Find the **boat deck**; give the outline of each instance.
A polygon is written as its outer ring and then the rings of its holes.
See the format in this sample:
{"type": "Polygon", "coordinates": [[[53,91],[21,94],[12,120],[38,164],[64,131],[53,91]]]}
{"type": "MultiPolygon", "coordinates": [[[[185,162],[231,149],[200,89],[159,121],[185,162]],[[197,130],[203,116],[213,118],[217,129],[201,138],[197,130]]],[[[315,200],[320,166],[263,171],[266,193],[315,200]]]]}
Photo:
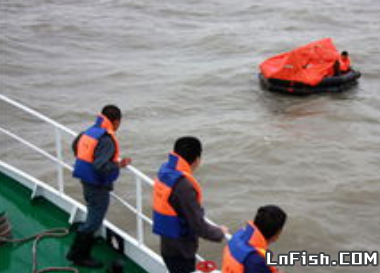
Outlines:
{"type": "MultiPolygon", "coordinates": [[[[12,232],[14,238],[24,238],[54,228],[69,228],[68,219],[69,215],[44,198],[37,198],[30,201],[31,191],[12,179],[0,173],[0,212],[5,211],[13,228],[12,232]]],[[[71,266],[71,263],[65,259],[66,254],[73,239],[74,234],[71,231],[70,234],[61,238],[46,237],[40,241],[37,249],[38,259],[38,269],[55,266],[59,267],[66,266],[71,266]]],[[[9,273],[32,272],[32,241],[21,244],[12,244],[10,243],[0,246],[0,272],[9,273]]],[[[122,260],[125,264],[124,272],[135,273],[147,273],[144,270],[132,261],[114,250],[106,244],[104,240],[100,239],[95,246],[92,252],[94,257],[104,262],[106,266],[101,269],[89,269],[82,267],[77,267],[81,273],[100,272],[106,272],[106,270],[114,260],[122,260]]]]}

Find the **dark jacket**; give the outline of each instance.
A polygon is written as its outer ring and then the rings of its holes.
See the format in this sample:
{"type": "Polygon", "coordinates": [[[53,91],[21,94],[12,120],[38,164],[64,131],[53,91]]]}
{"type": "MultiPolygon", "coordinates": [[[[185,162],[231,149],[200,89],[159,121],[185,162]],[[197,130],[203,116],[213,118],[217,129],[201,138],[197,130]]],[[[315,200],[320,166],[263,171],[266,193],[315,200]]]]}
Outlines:
{"type": "Polygon", "coordinates": [[[221,229],[206,222],[204,216],[204,209],[199,204],[197,200],[196,192],[191,183],[184,176],[174,187],[169,201],[179,216],[185,218],[194,234],[188,236],[175,239],[161,236],[161,252],[162,256],[171,257],[181,257],[187,259],[193,259],[198,249],[198,238],[200,237],[210,241],[219,242],[223,241],[224,235],[221,229]]]}
{"type": "Polygon", "coordinates": [[[266,264],[265,261],[265,259],[258,255],[253,253],[249,255],[244,263],[245,269],[244,273],[270,273],[272,272],[266,264]]]}

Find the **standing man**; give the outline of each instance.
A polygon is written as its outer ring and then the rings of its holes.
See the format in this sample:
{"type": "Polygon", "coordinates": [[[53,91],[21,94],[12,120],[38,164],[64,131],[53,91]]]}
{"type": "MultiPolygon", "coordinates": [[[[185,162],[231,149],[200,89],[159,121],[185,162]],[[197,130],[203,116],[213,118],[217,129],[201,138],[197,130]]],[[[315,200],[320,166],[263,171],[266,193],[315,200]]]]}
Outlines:
{"type": "Polygon", "coordinates": [[[237,231],[229,242],[224,251],[222,269],[222,273],[281,273],[275,267],[266,265],[265,258],[265,254],[268,249],[268,244],[275,242],[279,237],[281,233],[287,217],[286,213],[279,207],[272,205],[268,205],[259,208],[253,222],[252,221],[248,222],[247,226],[237,231]]]}
{"type": "Polygon", "coordinates": [[[115,134],[119,127],[122,117],[120,109],[116,106],[112,105],[108,105],[103,108],[101,113],[97,118],[95,124],[82,133],[74,140],[73,145],[76,161],[74,167],[73,176],[80,179],[87,208],[87,216],[86,220],[78,229],[73,243],[67,255],[67,259],[78,265],[93,268],[99,268],[103,266],[101,262],[96,260],[91,257],[91,250],[94,243],[94,234],[100,227],[106,214],[110,200],[110,193],[113,189],[113,184],[117,179],[119,175],[119,169],[125,167],[131,162],[131,158],[124,158],[119,161],[119,143],[115,134]]]}
{"type": "Polygon", "coordinates": [[[196,255],[198,248],[198,238],[201,237],[208,240],[216,242],[221,242],[227,232],[227,227],[217,227],[206,222],[204,216],[205,214],[202,205],[202,190],[200,185],[193,175],[193,171],[197,169],[201,162],[202,144],[197,138],[189,136],[180,138],[175,142],[174,151],[169,154],[168,161],[161,166],[154,184],[153,195],[153,232],[161,237],[160,248],[165,263],[170,273],[189,273],[195,271],[196,255]]]}

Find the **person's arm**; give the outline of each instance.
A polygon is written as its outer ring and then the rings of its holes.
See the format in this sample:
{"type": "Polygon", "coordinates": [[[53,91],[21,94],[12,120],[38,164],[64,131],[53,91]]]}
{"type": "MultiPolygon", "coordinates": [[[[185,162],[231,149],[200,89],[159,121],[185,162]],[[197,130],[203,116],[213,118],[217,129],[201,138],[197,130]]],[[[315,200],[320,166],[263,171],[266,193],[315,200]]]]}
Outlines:
{"type": "Polygon", "coordinates": [[[72,143],[72,150],[74,154],[74,156],[77,156],[77,148],[80,137],[83,135],[83,132],[79,134],[78,135],[74,140],[72,143]]]}
{"type": "Polygon", "coordinates": [[[257,254],[258,253],[252,253],[254,254],[250,254],[245,261],[245,268],[244,273],[272,273],[272,272],[265,262],[265,259],[257,254]]]}
{"type": "Polygon", "coordinates": [[[96,171],[103,174],[107,174],[117,170],[119,168],[119,164],[115,162],[113,162],[113,159],[115,151],[115,147],[114,143],[112,139],[109,135],[105,135],[99,139],[99,142],[95,150],[94,155],[94,160],[93,164],[96,171]]]}
{"type": "Polygon", "coordinates": [[[216,226],[207,223],[204,218],[204,209],[200,205],[197,200],[197,195],[195,190],[189,181],[185,178],[181,178],[181,180],[174,186],[173,193],[169,201],[179,214],[186,219],[192,231],[198,236],[211,241],[220,242],[223,240],[224,236],[222,229],[216,226]]]}

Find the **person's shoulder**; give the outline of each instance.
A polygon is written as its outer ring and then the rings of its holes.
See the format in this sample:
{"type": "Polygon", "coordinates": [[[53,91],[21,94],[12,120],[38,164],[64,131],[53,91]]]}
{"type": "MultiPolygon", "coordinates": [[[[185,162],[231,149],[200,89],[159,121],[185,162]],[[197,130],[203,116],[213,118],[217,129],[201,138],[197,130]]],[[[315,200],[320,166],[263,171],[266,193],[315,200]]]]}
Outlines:
{"type": "Polygon", "coordinates": [[[183,191],[187,191],[193,189],[193,187],[190,181],[184,176],[182,176],[175,185],[173,190],[183,191]]]}
{"type": "Polygon", "coordinates": [[[105,134],[101,136],[98,141],[98,146],[106,148],[108,147],[109,148],[113,148],[114,146],[114,142],[112,138],[109,134],[105,134]]]}
{"type": "Polygon", "coordinates": [[[182,177],[178,179],[178,180],[173,187],[172,190],[173,195],[180,199],[185,199],[187,200],[192,197],[190,196],[195,196],[195,191],[191,183],[186,177],[182,176],[182,177]],[[194,191],[194,195],[192,194],[194,191]]]}
{"type": "Polygon", "coordinates": [[[99,139],[99,141],[105,142],[109,142],[113,143],[113,139],[112,139],[111,135],[107,134],[109,133],[104,133],[99,139]]]}

